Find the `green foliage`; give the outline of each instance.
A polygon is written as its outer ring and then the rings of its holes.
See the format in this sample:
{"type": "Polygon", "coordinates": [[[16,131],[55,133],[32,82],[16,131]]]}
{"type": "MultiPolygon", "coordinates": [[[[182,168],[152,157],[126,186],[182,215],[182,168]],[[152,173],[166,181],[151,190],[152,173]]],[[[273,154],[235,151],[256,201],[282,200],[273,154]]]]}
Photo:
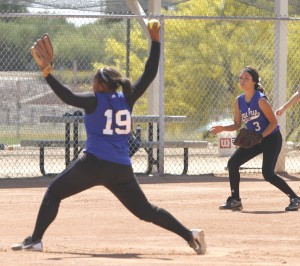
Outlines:
{"type": "MultiPolygon", "coordinates": [[[[8,0],[2,0],[0,4],[0,11],[2,14],[7,13],[7,14],[12,13],[27,13],[27,11],[26,7],[23,6],[18,4],[19,1],[17,0],[12,0],[6,1],[8,0]]],[[[0,21],[9,22],[16,20],[16,18],[8,16],[6,17],[4,17],[0,18],[0,21]]]]}
{"type": "MultiPolygon", "coordinates": [[[[206,124],[216,112],[221,114],[225,108],[231,110],[236,96],[240,94],[238,83],[238,76],[242,68],[247,65],[252,65],[262,70],[261,75],[267,81],[271,80],[273,53],[265,39],[273,40],[273,28],[272,23],[249,21],[195,20],[167,20],[165,26],[166,30],[165,43],[165,81],[166,103],[165,107],[168,113],[173,111],[187,114],[189,117],[197,119],[199,108],[206,110],[198,120],[200,124],[206,124]],[[222,97],[212,90],[222,91],[222,97]]],[[[239,14],[251,15],[256,8],[241,4],[232,5],[232,1],[202,1],[192,0],[181,4],[177,12],[179,14],[196,15],[200,13],[209,16],[232,16],[239,14]]]]}

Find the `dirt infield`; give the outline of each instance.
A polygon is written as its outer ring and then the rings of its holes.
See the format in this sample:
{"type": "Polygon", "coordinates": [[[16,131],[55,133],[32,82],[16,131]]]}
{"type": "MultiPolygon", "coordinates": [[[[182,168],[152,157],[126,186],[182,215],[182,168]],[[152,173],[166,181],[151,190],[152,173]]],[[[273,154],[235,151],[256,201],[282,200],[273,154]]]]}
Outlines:
{"type": "MultiPolygon", "coordinates": [[[[229,193],[228,177],[224,176],[149,176],[139,176],[138,178],[145,193],[151,202],[168,210],[190,228],[202,228],[205,232],[208,249],[206,255],[196,256],[183,240],[176,235],[153,225],[139,220],[130,213],[103,187],[96,187],[63,201],[58,216],[46,233],[43,241],[45,252],[11,251],[10,245],[23,239],[32,232],[38,208],[50,178],[14,179],[0,179],[0,202],[1,208],[0,231],[0,266],[33,265],[64,265],[102,265],[126,266],[143,265],[245,265],[300,265],[300,237],[299,224],[300,212],[283,212],[288,203],[287,197],[264,180],[259,173],[255,176],[242,176],[241,192],[244,208],[243,212],[220,211],[217,206],[226,199],[229,193]]],[[[284,178],[299,195],[300,177],[285,175],[284,178]]]]}

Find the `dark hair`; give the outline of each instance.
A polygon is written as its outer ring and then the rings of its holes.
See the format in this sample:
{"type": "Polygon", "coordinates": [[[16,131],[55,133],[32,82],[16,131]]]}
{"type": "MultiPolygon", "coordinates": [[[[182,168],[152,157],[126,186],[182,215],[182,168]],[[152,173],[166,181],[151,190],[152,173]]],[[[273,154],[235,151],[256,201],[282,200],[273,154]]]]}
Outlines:
{"type": "Polygon", "coordinates": [[[254,68],[250,66],[246,66],[243,70],[242,72],[247,72],[251,75],[254,82],[256,82],[255,87],[254,85],[254,89],[259,91],[263,93],[264,93],[264,89],[260,83],[259,81],[260,81],[259,75],[258,71],[254,68]]]}
{"type": "Polygon", "coordinates": [[[107,83],[110,90],[115,91],[117,90],[120,85],[122,88],[122,92],[123,92],[125,96],[127,96],[131,95],[132,91],[133,91],[131,82],[128,78],[124,78],[118,70],[114,68],[108,67],[106,67],[99,69],[96,74],[96,77],[99,82],[103,82],[107,83]]]}

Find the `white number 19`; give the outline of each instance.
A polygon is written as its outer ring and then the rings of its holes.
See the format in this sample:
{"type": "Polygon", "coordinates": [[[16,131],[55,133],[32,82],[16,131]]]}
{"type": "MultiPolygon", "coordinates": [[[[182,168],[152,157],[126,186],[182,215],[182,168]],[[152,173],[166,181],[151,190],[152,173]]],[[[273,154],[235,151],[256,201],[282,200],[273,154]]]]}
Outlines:
{"type": "MultiPolygon", "coordinates": [[[[124,127],[126,129],[116,128],[115,131],[118,134],[128,134],[131,130],[131,118],[130,113],[129,111],[125,109],[126,110],[121,110],[116,113],[115,115],[115,119],[117,126],[124,127]],[[123,116],[123,121],[122,119],[123,116]],[[124,118],[125,116],[125,120],[124,118]]],[[[106,125],[104,130],[103,128],[103,134],[110,135],[114,134],[113,133],[113,131],[111,127],[112,125],[112,119],[113,111],[110,109],[108,109],[105,113],[107,120],[106,125]]]]}

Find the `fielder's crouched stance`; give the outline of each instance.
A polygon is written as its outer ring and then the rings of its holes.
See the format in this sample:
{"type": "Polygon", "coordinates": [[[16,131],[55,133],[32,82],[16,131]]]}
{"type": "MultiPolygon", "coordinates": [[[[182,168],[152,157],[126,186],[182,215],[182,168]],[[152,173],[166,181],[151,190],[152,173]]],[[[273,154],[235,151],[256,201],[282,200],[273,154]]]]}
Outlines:
{"type": "Polygon", "coordinates": [[[241,72],[239,77],[240,87],[244,92],[236,98],[234,106],[234,123],[226,126],[217,125],[211,128],[212,134],[217,134],[223,131],[233,131],[239,129],[244,122],[246,128],[242,128],[235,141],[234,144],[240,146],[228,160],[228,168],[231,194],[227,199],[225,203],[219,206],[219,210],[226,210],[241,211],[243,207],[240,195],[240,166],[262,153],[263,158],[262,163],[262,174],[264,179],[284,193],[290,199],[290,203],[285,209],[285,211],[297,211],[300,207],[300,199],[288,184],[279,176],[275,172],[275,168],[282,145],[282,136],[280,131],[280,127],[271,106],[269,100],[265,94],[264,89],[260,83],[259,73],[256,69],[250,66],[246,66],[241,72]]]}
{"type": "Polygon", "coordinates": [[[105,67],[96,71],[93,80],[93,92],[87,93],[74,93],[64,86],[51,75],[53,67],[53,50],[49,36],[45,35],[35,43],[31,50],[34,58],[41,70],[48,84],[58,97],[68,104],[85,110],[84,120],[87,134],[86,149],[84,155],[73,163],[54,179],[49,186],[40,207],[33,233],[22,242],[12,246],[12,250],[35,250],[42,251],[42,239],[45,232],[57,215],[61,200],[83,191],[94,186],[100,185],[104,186],[114,194],[127,209],[140,219],[150,222],[175,233],[183,238],[197,254],[204,254],[206,250],[203,231],[199,229],[189,230],[167,211],[150,203],[141,189],[134,175],[129,154],[128,138],[131,131],[131,113],[135,102],[146,90],[157,74],[160,54],[160,46],[159,21],[149,21],[148,29],[152,42],[149,56],[142,74],[137,81],[132,84],[127,78],[123,78],[117,70],[109,67],[105,67]],[[116,90],[122,86],[122,93],[116,90]]]}

